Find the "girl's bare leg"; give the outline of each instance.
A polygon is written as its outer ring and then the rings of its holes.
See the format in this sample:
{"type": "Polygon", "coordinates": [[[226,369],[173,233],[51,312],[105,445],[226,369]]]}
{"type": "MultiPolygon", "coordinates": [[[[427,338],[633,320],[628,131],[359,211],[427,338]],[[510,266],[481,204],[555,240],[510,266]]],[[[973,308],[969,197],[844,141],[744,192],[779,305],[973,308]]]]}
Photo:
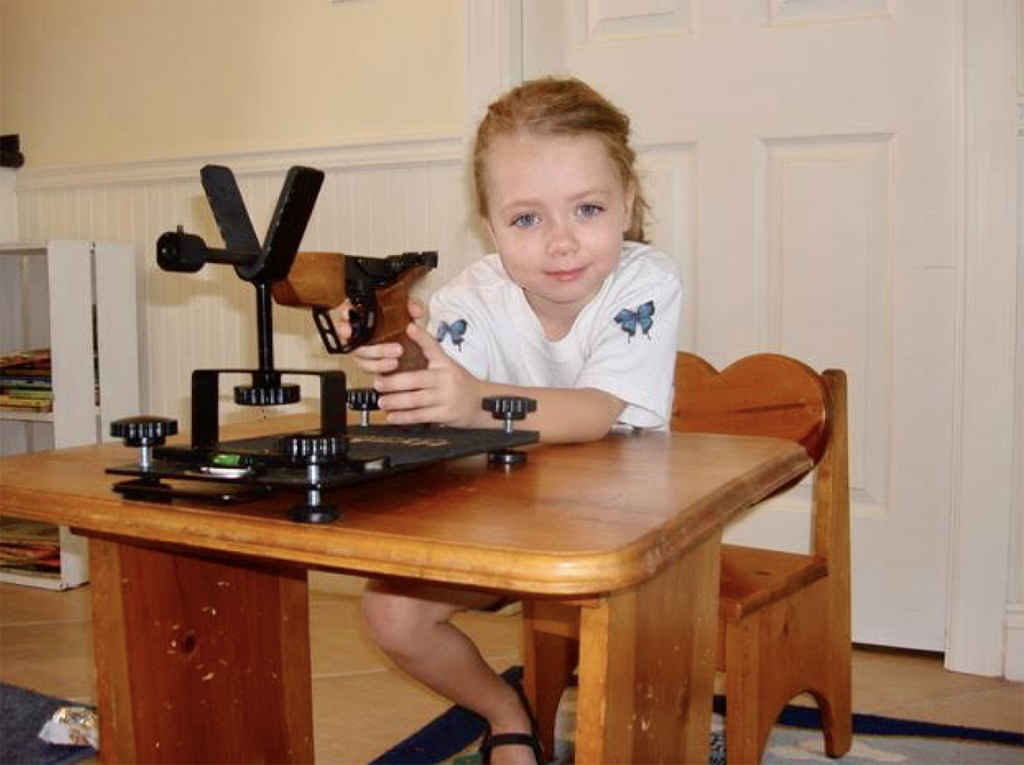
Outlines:
{"type": "MultiPolygon", "coordinates": [[[[485,718],[490,723],[492,733],[530,733],[530,722],[515,690],[489,667],[472,641],[448,621],[459,610],[487,608],[497,602],[494,595],[410,584],[371,580],[367,585],[363,601],[364,616],[374,640],[401,669],[436,692],[485,718]]],[[[530,748],[525,746],[500,746],[492,751],[492,763],[534,763],[534,757],[530,748]]]]}

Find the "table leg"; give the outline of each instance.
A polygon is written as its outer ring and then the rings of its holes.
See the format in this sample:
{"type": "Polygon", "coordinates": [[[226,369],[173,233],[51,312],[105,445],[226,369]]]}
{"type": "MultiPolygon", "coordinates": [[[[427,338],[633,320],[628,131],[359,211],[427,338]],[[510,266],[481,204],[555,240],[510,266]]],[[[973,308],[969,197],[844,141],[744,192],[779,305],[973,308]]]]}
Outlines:
{"type": "Polygon", "coordinates": [[[523,647],[524,687],[532,703],[544,752],[549,759],[554,756],[554,731],[558,707],[562,694],[579,662],[579,606],[554,602],[524,600],[523,605],[523,647]]]}
{"type": "Polygon", "coordinates": [[[602,598],[597,608],[581,608],[581,636],[576,746],[576,763],[611,765],[615,763],[688,763],[704,765],[708,762],[715,660],[721,534],[716,534],[655,576],[632,589],[616,592],[602,598]]]}
{"type": "Polygon", "coordinates": [[[90,542],[101,760],[105,763],[309,763],[313,761],[311,679],[306,571],[205,557],[189,551],[151,548],[94,538],[90,542]]]}

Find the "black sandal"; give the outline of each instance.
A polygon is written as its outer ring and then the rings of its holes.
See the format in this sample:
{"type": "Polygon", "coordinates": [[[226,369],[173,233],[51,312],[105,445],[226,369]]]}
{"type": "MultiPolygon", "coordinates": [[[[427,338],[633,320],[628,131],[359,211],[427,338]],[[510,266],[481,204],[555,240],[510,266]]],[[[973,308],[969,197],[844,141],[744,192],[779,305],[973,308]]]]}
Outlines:
{"type": "Polygon", "coordinates": [[[544,763],[543,750],[539,740],[536,721],[531,707],[523,689],[518,682],[510,681],[509,683],[515,691],[528,717],[531,728],[531,733],[507,733],[493,734],[488,730],[480,747],[483,765],[489,765],[491,761],[491,751],[496,747],[518,745],[531,747],[537,764],[544,763]]]}

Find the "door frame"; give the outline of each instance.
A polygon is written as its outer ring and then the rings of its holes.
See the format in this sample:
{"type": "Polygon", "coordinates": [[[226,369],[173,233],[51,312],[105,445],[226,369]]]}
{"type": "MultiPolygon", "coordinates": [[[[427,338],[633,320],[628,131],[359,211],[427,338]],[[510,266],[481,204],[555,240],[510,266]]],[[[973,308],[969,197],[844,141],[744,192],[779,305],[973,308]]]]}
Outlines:
{"type": "MultiPolygon", "coordinates": [[[[1016,66],[1016,2],[1009,0],[974,3],[961,0],[956,58],[958,85],[954,105],[957,133],[955,230],[957,241],[956,371],[953,420],[955,451],[951,481],[950,544],[948,563],[945,666],[952,670],[990,676],[1003,675],[1006,640],[1004,621],[1010,597],[1009,558],[1015,547],[1008,531],[1014,528],[1010,512],[1020,513],[1024,497],[1014,483],[1014,466],[1024,451],[1024,438],[1013,429],[1015,405],[1014,375],[1024,364],[1016,358],[1017,290],[1016,66]]],[[[522,0],[463,0],[465,44],[465,137],[468,150],[474,126],[491,98],[522,80],[522,0]]]]}
{"type": "Polygon", "coordinates": [[[981,675],[1003,675],[1007,639],[1004,623],[1012,593],[1009,573],[1014,555],[1020,555],[1020,540],[1013,540],[1013,514],[1021,515],[1024,498],[1014,481],[1024,450],[1024,437],[1012,426],[1023,403],[1015,397],[1015,378],[1024,365],[1024,359],[1016,358],[1020,307],[1017,303],[1019,281],[1017,247],[1017,3],[1009,0],[980,3],[962,2],[960,73],[958,187],[963,191],[957,200],[958,266],[957,345],[954,454],[948,583],[946,668],[981,675]]]}

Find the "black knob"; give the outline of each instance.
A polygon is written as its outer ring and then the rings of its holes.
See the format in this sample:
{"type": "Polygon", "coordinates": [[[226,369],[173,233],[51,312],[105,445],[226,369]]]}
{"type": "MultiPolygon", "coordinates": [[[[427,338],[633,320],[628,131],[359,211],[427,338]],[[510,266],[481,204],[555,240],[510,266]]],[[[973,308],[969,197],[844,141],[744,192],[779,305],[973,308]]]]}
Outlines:
{"type": "Polygon", "coordinates": [[[349,408],[359,413],[359,426],[366,427],[370,426],[369,412],[379,408],[378,403],[379,395],[377,391],[372,388],[356,388],[347,390],[347,401],[349,408]]]}
{"type": "Polygon", "coordinates": [[[300,386],[296,384],[286,384],[273,386],[235,386],[234,391],[235,404],[247,406],[269,406],[291,404],[299,401],[301,392],[300,386]]]}
{"type": "Polygon", "coordinates": [[[379,393],[374,388],[356,388],[347,390],[347,402],[350,409],[362,412],[377,410],[378,406],[379,393]]]}
{"type": "Polygon", "coordinates": [[[494,418],[508,422],[515,420],[522,420],[530,413],[536,410],[536,400],[528,397],[508,396],[495,396],[482,398],[482,409],[491,412],[494,418]]]}
{"type": "MultiPolygon", "coordinates": [[[[509,436],[513,435],[513,422],[524,419],[528,413],[534,412],[538,406],[536,400],[528,397],[508,396],[495,396],[482,398],[482,409],[491,412],[494,418],[503,421],[503,432],[509,436]]],[[[508,467],[526,462],[526,453],[505,446],[488,452],[488,462],[508,467]]]]}
{"type": "Polygon", "coordinates": [[[126,446],[137,447],[159,446],[164,443],[167,436],[175,435],[178,431],[177,421],[169,418],[150,416],[137,416],[121,419],[111,422],[111,436],[123,439],[126,446]]]}
{"type": "Polygon", "coordinates": [[[344,435],[315,432],[291,434],[281,437],[279,444],[280,452],[289,457],[292,461],[304,464],[306,471],[306,501],[290,509],[289,514],[293,520],[305,523],[328,523],[337,519],[340,514],[338,508],[332,504],[324,501],[322,494],[322,481],[321,464],[336,461],[344,456],[347,444],[344,435]]]}
{"type": "Polygon", "coordinates": [[[313,433],[307,434],[299,433],[284,436],[280,439],[279,446],[281,453],[295,461],[319,463],[332,461],[346,454],[346,441],[343,435],[333,434],[313,433]]]}
{"type": "Polygon", "coordinates": [[[198,236],[186,233],[180,229],[173,232],[167,232],[160,236],[157,242],[157,261],[160,268],[167,271],[191,273],[199,271],[206,263],[208,259],[208,250],[203,240],[198,236]]]}

